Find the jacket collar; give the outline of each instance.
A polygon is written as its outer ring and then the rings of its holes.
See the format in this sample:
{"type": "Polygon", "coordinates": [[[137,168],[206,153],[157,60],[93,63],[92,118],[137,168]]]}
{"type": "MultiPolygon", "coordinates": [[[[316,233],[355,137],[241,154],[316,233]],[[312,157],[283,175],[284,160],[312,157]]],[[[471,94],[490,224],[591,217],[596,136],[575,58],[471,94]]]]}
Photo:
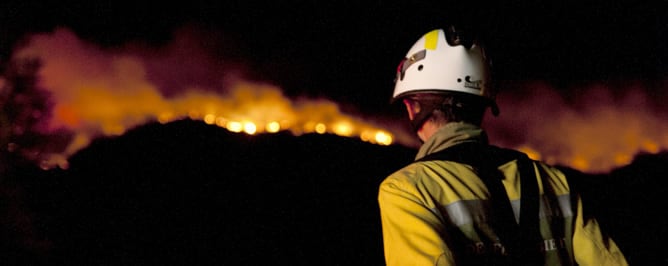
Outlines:
{"type": "Polygon", "coordinates": [[[450,122],[440,128],[425,142],[421,146],[416,156],[415,161],[425,156],[442,150],[457,144],[465,142],[475,142],[488,143],[488,139],[486,134],[480,126],[462,122],[450,122]]]}

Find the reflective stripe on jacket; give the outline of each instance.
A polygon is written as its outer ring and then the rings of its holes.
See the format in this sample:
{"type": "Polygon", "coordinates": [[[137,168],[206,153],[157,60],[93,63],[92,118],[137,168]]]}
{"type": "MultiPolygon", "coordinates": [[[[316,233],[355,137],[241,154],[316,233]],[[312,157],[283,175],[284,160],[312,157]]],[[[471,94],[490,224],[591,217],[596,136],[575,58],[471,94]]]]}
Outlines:
{"type": "MultiPolygon", "coordinates": [[[[502,234],[492,221],[490,192],[471,166],[451,161],[422,161],[412,163],[387,177],[380,186],[378,198],[381,216],[386,265],[439,265],[488,264],[493,262],[500,265],[508,261],[507,244],[498,236],[502,234]]],[[[535,200],[539,200],[539,226],[542,243],[536,243],[536,250],[544,255],[545,265],[606,265],[627,265],[624,257],[612,239],[604,237],[595,219],[582,219],[582,203],[577,195],[571,195],[568,183],[563,173],[557,169],[535,161],[534,166],[540,196],[535,200]]],[[[481,127],[463,123],[449,123],[423,144],[418,153],[416,160],[457,144],[473,141],[487,143],[486,137],[481,127]]],[[[520,190],[520,179],[516,161],[510,161],[498,167],[504,177],[502,182],[510,201],[515,219],[519,222],[520,190]]]]}

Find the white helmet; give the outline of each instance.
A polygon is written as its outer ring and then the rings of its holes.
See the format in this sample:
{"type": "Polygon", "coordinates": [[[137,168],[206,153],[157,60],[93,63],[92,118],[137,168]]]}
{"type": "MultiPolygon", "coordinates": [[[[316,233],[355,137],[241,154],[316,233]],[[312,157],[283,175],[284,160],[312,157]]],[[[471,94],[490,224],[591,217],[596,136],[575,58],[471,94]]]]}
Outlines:
{"type": "Polygon", "coordinates": [[[394,92],[392,97],[393,101],[408,95],[421,92],[461,92],[485,97],[493,102],[495,96],[492,90],[490,75],[489,62],[482,47],[472,40],[465,40],[451,27],[446,31],[439,29],[428,32],[415,43],[398,66],[394,92]]]}

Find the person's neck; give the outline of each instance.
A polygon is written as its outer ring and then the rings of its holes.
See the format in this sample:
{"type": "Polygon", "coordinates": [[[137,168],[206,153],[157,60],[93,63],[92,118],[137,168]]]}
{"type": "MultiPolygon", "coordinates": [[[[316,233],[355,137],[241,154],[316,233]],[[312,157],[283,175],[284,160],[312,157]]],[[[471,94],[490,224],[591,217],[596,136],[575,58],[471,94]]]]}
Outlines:
{"type": "Polygon", "coordinates": [[[417,132],[418,137],[424,142],[427,140],[437,132],[439,128],[440,128],[446,124],[444,122],[443,124],[434,122],[435,121],[427,120],[417,132]]]}

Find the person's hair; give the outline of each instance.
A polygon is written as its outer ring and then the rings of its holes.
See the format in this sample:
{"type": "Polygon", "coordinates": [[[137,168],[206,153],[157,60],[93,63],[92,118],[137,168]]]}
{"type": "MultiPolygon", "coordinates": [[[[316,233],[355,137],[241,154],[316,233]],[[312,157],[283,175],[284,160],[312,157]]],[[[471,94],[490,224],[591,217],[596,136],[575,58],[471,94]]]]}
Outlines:
{"type": "Polygon", "coordinates": [[[428,119],[440,125],[443,125],[449,122],[464,122],[479,125],[481,124],[487,107],[489,106],[489,102],[484,98],[479,96],[462,93],[453,92],[448,94],[441,93],[437,94],[433,93],[421,93],[413,95],[409,98],[424,106],[432,106],[434,107],[430,117],[428,119]]]}

